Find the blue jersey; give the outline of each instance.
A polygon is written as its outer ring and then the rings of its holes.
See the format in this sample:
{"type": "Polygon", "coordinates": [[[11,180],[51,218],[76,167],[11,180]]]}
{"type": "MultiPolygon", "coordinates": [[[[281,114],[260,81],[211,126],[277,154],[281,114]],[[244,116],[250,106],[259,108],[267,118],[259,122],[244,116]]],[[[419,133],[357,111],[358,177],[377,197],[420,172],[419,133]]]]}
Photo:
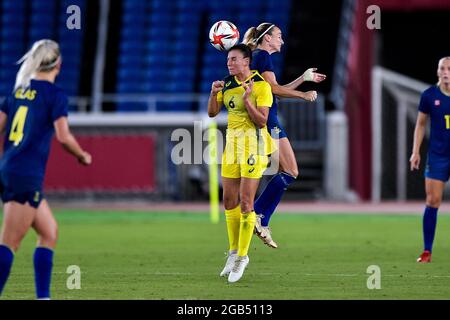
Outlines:
{"type": "Polygon", "coordinates": [[[7,114],[7,122],[5,130],[4,152],[0,162],[0,172],[3,174],[10,174],[32,178],[37,181],[43,181],[47,162],[50,150],[51,141],[54,131],[54,121],[61,117],[68,116],[68,99],[61,89],[47,81],[35,80],[31,80],[29,87],[25,89],[19,88],[10,96],[4,102],[0,110],[7,114]]]}
{"type": "Polygon", "coordinates": [[[429,151],[428,153],[429,157],[435,157],[433,156],[450,158],[450,97],[443,94],[438,86],[436,85],[429,88],[422,93],[419,106],[419,111],[429,115],[430,119],[430,130],[429,151]]]}
{"type": "MultiPolygon", "coordinates": [[[[251,69],[256,70],[262,75],[264,72],[269,71],[274,72],[274,66],[270,54],[264,50],[257,49],[253,51],[251,69]]],[[[271,134],[273,138],[281,138],[288,137],[284,129],[279,121],[277,113],[277,99],[275,95],[273,95],[273,101],[272,106],[269,110],[269,113],[267,123],[267,129],[271,134]]]]}
{"type": "MultiPolygon", "coordinates": [[[[251,69],[253,70],[257,70],[261,75],[265,72],[267,71],[274,72],[274,68],[272,60],[269,53],[268,52],[264,50],[257,49],[253,51],[251,69]]],[[[270,109],[270,113],[274,113],[276,116],[277,112],[277,101],[275,96],[273,94],[273,103],[271,108],[270,109]]]]}

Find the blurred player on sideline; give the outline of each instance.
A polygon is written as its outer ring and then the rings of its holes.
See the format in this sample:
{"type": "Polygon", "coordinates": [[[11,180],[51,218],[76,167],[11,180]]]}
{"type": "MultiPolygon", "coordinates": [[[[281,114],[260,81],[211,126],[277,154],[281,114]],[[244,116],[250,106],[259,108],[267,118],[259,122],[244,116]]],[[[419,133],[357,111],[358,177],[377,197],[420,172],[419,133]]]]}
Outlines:
{"type": "Polygon", "coordinates": [[[428,117],[430,118],[430,136],[425,175],[426,203],[423,218],[423,230],[424,250],[416,262],[427,263],[431,262],[432,249],[437,220],[437,213],[441,203],[444,187],[450,176],[450,56],[439,60],[437,73],[438,79],[438,83],[424,91],[421,96],[418,115],[414,135],[413,150],[410,159],[410,167],[411,171],[419,168],[420,162],[420,149],[423,139],[425,133],[425,129],[428,117]]]}
{"type": "Polygon", "coordinates": [[[68,99],[62,90],[53,84],[60,71],[62,61],[58,44],[51,40],[41,40],[36,42],[18,63],[22,63],[17,76],[13,94],[6,99],[0,110],[0,131],[5,133],[4,151],[0,164],[0,192],[4,204],[2,229],[0,237],[0,295],[10,274],[14,256],[28,230],[33,227],[39,236],[34,254],[34,266],[36,293],[37,299],[50,299],[50,286],[53,261],[53,252],[57,239],[57,223],[42,193],[43,183],[53,133],[56,132],[56,138],[68,152],[75,156],[82,165],[91,164],[91,155],[83,150],[69,130],[68,121],[68,99]]]}
{"type": "Polygon", "coordinates": [[[250,70],[252,55],[251,49],[243,44],[238,44],[228,50],[227,65],[230,75],[222,81],[213,81],[208,104],[208,115],[213,118],[219,113],[224,103],[228,111],[228,121],[225,150],[222,159],[222,175],[223,195],[229,243],[229,250],[227,262],[219,276],[228,276],[228,282],[236,282],[241,278],[249,261],[248,252],[255,224],[254,199],[260,180],[268,162],[268,155],[275,151],[276,147],[272,140],[266,127],[269,109],[272,104],[272,93],[269,85],[258,72],[250,70]]]}
{"type": "MultiPolygon", "coordinates": [[[[278,140],[279,152],[272,158],[279,159],[279,165],[280,169],[278,173],[274,175],[258,198],[255,203],[255,212],[258,214],[255,226],[255,232],[262,241],[270,247],[274,248],[278,247],[276,243],[272,238],[269,226],[270,219],[288,186],[295,181],[299,173],[297,163],[294,152],[286,133],[277,116],[277,101],[275,97],[271,106],[267,123],[267,127],[273,138],[278,140]]],[[[269,23],[263,23],[256,27],[252,27],[248,29],[244,36],[243,42],[248,45],[253,51],[253,60],[251,70],[257,70],[270,85],[274,96],[291,98],[300,98],[310,101],[315,101],[317,97],[317,92],[313,91],[303,92],[294,90],[305,81],[312,81],[318,83],[325,80],[326,76],[315,72],[317,68],[310,68],[302,75],[289,84],[283,85],[278,84],[275,73],[271,55],[276,52],[280,52],[281,48],[284,43],[281,30],[275,24],[269,23]]]]}

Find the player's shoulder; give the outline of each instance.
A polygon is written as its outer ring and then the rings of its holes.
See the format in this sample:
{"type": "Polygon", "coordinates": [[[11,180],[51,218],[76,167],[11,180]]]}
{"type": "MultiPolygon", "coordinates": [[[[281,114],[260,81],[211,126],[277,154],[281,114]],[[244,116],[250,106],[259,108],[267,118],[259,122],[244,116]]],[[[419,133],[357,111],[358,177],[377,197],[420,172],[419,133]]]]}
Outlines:
{"type": "Polygon", "coordinates": [[[270,55],[268,51],[259,49],[255,49],[252,53],[252,58],[255,59],[266,59],[270,58],[270,55]]]}
{"type": "Polygon", "coordinates": [[[258,70],[251,70],[252,74],[252,77],[251,78],[255,83],[260,82],[266,82],[265,80],[259,72],[258,70]]]}
{"type": "Polygon", "coordinates": [[[257,70],[252,70],[253,75],[252,76],[251,78],[254,82],[254,86],[255,88],[259,88],[263,90],[271,90],[271,86],[270,85],[261,75],[257,70]]]}
{"type": "Polygon", "coordinates": [[[224,87],[222,90],[222,92],[225,92],[227,90],[235,88],[240,86],[240,85],[236,80],[234,76],[230,75],[229,75],[222,79],[222,80],[224,83],[224,87]]]}
{"type": "Polygon", "coordinates": [[[66,96],[66,95],[63,89],[57,85],[48,81],[34,80],[32,80],[31,86],[36,89],[44,91],[47,94],[58,96],[66,96]]]}
{"type": "Polygon", "coordinates": [[[439,93],[437,92],[439,91],[437,85],[432,85],[422,92],[422,97],[428,97],[433,96],[439,93]]]}

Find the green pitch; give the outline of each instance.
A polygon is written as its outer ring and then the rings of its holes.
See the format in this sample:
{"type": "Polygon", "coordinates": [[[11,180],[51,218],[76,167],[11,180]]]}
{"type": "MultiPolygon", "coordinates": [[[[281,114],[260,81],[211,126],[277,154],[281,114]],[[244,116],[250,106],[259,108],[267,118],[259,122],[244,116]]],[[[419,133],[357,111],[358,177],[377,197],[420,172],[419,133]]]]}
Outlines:
{"type": "MultiPolygon", "coordinates": [[[[369,215],[276,214],[272,224],[274,239],[279,243],[279,250],[265,247],[258,238],[254,237],[249,251],[250,263],[243,277],[238,283],[230,285],[225,279],[218,276],[224,264],[227,247],[226,229],[223,217],[218,225],[212,225],[206,213],[148,212],[124,212],[57,210],[55,214],[60,226],[60,240],[56,251],[52,287],[52,299],[169,299],[174,300],[197,299],[422,299],[450,299],[450,215],[439,216],[432,264],[421,265],[414,262],[422,249],[421,216],[369,215]],[[81,268],[81,289],[68,289],[66,283],[69,276],[67,267],[75,264],[81,268]],[[381,289],[368,290],[367,285],[369,275],[366,270],[372,264],[381,268],[381,289]]],[[[32,253],[36,238],[34,232],[29,232],[16,256],[11,275],[4,291],[3,299],[34,299],[32,253]]]]}

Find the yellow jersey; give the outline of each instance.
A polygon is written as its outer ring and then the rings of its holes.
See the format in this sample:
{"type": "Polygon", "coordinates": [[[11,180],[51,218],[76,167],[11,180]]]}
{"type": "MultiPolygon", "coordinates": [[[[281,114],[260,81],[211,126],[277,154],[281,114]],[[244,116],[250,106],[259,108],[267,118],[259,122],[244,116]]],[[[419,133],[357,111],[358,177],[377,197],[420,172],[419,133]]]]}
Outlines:
{"type": "MultiPolygon", "coordinates": [[[[224,87],[217,95],[217,101],[220,106],[222,103],[226,106],[228,113],[227,141],[236,140],[239,147],[244,147],[247,152],[263,155],[267,155],[273,153],[276,149],[275,143],[272,140],[266,126],[262,128],[257,127],[250,117],[245,106],[243,98],[245,91],[241,82],[234,76],[229,76],[224,79],[224,87]],[[245,136],[246,140],[242,140],[245,136]]],[[[256,70],[252,70],[251,75],[243,82],[246,83],[253,79],[253,89],[250,96],[250,100],[255,107],[272,107],[273,97],[270,85],[256,70]]]]}

